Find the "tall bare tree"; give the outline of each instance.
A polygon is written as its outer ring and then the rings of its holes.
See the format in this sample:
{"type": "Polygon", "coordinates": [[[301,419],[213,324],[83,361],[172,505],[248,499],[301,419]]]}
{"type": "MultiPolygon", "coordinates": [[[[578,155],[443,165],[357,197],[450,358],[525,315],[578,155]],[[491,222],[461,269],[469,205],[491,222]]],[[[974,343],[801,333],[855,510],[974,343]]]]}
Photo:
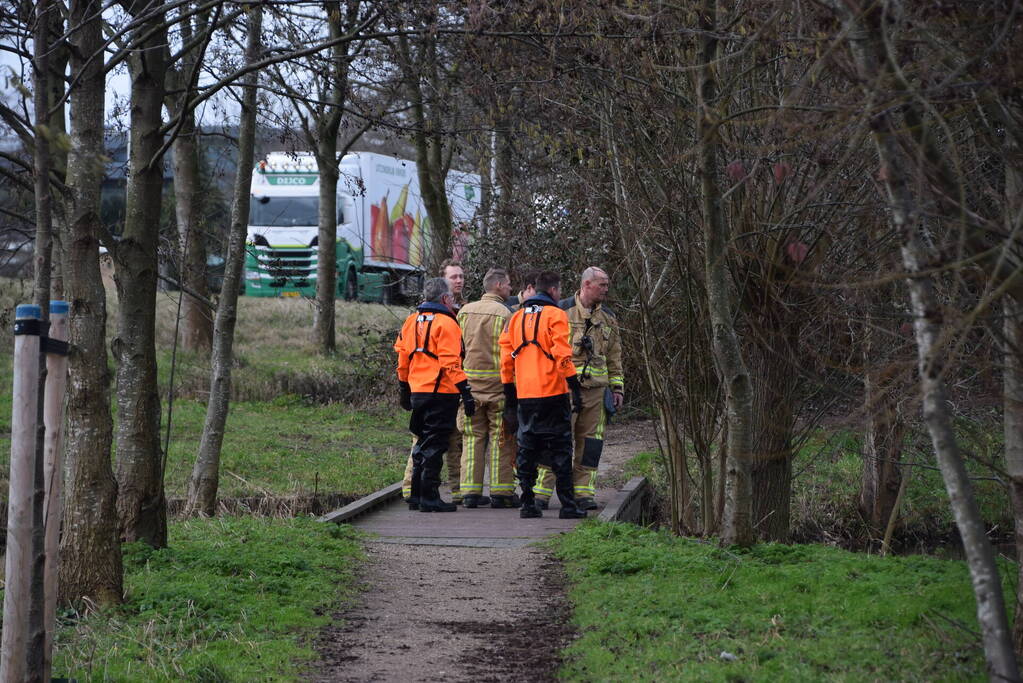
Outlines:
{"type": "Polygon", "coordinates": [[[118,419],[116,433],[117,478],[120,489],[117,504],[122,536],[126,541],[143,541],[157,548],[167,544],[166,500],[163,483],[163,461],[159,436],[161,423],[155,347],[155,330],[159,227],[164,175],[162,117],[167,69],[165,12],[145,0],[134,0],[124,7],[134,19],[133,46],[128,61],[131,79],[129,164],[124,228],[113,252],[119,306],[112,348],[116,363],[118,419]]]}
{"type": "Polygon", "coordinates": [[[922,172],[916,161],[927,156],[920,143],[924,134],[916,104],[896,75],[900,58],[892,48],[893,38],[889,26],[897,24],[901,3],[885,6],[850,4],[835,7],[844,19],[860,82],[867,104],[892,226],[901,238],[902,261],[907,275],[917,348],[924,421],[939,464],[965,551],[973,585],[989,674],[994,679],[1019,680],[1019,670],[1014,653],[995,556],[984,527],[952,423],[945,377],[948,349],[942,310],[935,288],[932,265],[941,261],[930,245],[929,222],[918,194],[922,172]],[[905,101],[902,118],[889,106],[886,96],[905,101]]]}
{"type": "MultiPolygon", "coordinates": [[[[206,417],[198,453],[189,482],[186,510],[193,514],[212,515],[215,511],[219,474],[220,454],[229,407],[234,334],[237,317],[237,302],[242,282],[255,145],[255,126],[257,111],[258,71],[250,70],[241,80],[241,105],[237,172],[234,184],[229,245],[223,286],[217,309],[211,360],[211,382],[206,417]]],[[[245,61],[250,67],[259,61],[261,50],[262,5],[255,4],[247,9],[245,61]]]]}
{"type": "Polygon", "coordinates": [[[104,170],[104,102],[106,89],[102,56],[104,41],[101,4],[98,0],[73,0],[70,4],[71,77],[77,91],[71,101],[71,141],[68,167],[69,207],[68,212],[66,294],[69,304],[69,338],[70,346],[66,443],[67,481],[64,496],[64,519],[60,545],[59,588],[62,603],[90,602],[101,605],[121,602],[123,591],[123,574],[116,509],[117,485],[111,465],[112,423],[110,404],[110,376],[106,344],[106,298],[99,265],[99,243],[103,230],[100,214],[100,193],[104,170]]]}
{"type": "MultiPolygon", "coordinates": [[[[209,351],[212,343],[213,321],[208,302],[206,231],[208,227],[203,224],[203,201],[200,168],[200,131],[197,125],[194,108],[189,106],[189,101],[194,95],[205,52],[200,47],[208,42],[211,31],[209,9],[199,9],[193,17],[185,17],[180,21],[181,51],[179,58],[175,60],[168,50],[167,62],[174,65],[168,72],[165,100],[169,114],[177,123],[172,149],[176,225],[179,243],[179,276],[182,294],[181,311],[181,335],[183,348],[194,351],[209,351]]],[[[188,2],[183,8],[185,14],[191,13],[194,4],[188,2]]]]}

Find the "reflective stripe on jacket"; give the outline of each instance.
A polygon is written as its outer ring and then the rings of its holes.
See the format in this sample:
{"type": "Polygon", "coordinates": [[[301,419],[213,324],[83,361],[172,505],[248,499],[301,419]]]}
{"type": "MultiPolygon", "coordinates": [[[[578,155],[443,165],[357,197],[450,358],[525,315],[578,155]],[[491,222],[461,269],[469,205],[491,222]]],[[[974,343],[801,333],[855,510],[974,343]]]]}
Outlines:
{"type": "Polygon", "coordinates": [[[424,303],[406,319],[393,346],[398,359],[397,370],[398,379],[409,383],[412,393],[459,393],[455,385],[467,379],[462,367],[463,348],[460,329],[454,316],[444,307],[438,304],[424,303]]]}
{"type": "Polygon", "coordinates": [[[573,361],[583,387],[611,387],[613,391],[624,393],[624,380],[622,366],[620,333],[616,317],[613,312],[598,303],[591,311],[580,304],[578,291],[575,296],[561,300],[558,305],[567,312],[570,326],[573,361]],[[588,353],[582,341],[584,336],[589,336],[592,344],[592,353],[588,353]]]}
{"type": "Polygon", "coordinates": [[[511,313],[499,295],[488,293],[482,296],[480,300],[467,304],[459,311],[457,318],[462,331],[462,338],[465,350],[463,368],[470,381],[474,396],[480,401],[499,401],[503,396],[503,392],[500,374],[500,336],[511,313]]]}
{"type": "Polygon", "coordinates": [[[576,375],[576,369],[572,362],[572,353],[569,341],[568,315],[559,308],[551,298],[541,293],[524,302],[521,308],[512,315],[500,337],[501,355],[501,379],[503,383],[515,382],[518,398],[540,398],[568,393],[566,378],[576,375]]]}

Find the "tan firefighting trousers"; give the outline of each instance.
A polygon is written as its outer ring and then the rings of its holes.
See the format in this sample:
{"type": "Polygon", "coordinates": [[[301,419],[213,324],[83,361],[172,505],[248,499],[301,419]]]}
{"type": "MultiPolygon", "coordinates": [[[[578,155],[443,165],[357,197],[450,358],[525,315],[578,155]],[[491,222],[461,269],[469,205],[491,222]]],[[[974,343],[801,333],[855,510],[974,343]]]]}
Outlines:
{"type": "Polygon", "coordinates": [[[462,496],[473,494],[478,495],[483,492],[484,472],[485,465],[489,470],[489,492],[491,496],[512,496],[515,489],[515,474],[514,465],[516,454],[515,436],[505,434],[503,417],[504,400],[478,402],[473,417],[464,421],[462,432],[463,437],[460,492],[462,496]]]}
{"type": "MultiPolygon", "coordinates": [[[[576,498],[595,498],[596,467],[583,467],[582,462],[585,444],[587,438],[603,441],[606,418],[604,406],[604,396],[606,387],[582,388],[583,410],[579,413],[573,415],[573,436],[574,440],[573,469],[574,491],[576,498]]],[[[539,467],[537,481],[533,489],[536,499],[548,501],[553,493],[555,480],[554,473],[547,467],[539,467]]]]}
{"type": "MultiPolygon", "coordinates": [[[[447,480],[451,485],[453,501],[460,501],[462,496],[459,490],[461,453],[462,449],[462,427],[464,419],[464,409],[460,404],[456,421],[456,427],[451,433],[448,450],[445,455],[445,461],[447,469],[447,480]]],[[[411,495],[412,464],[411,449],[408,457],[402,483],[402,496],[406,499],[411,495]]],[[[412,442],[414,446],[416,440],[414,436],[412,442]]]]}

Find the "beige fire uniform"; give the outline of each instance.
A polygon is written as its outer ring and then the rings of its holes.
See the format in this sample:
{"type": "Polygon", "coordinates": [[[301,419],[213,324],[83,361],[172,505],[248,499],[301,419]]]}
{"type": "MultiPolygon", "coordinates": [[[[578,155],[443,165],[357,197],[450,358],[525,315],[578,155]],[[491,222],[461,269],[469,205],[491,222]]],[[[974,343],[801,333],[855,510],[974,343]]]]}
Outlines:
{"type": "MultiPolygon", "coordinates": [[[[606,421],[604,398],[606,389],[624,394],[620,331],[615,314],[598,303],[593,309],[583,308],[577,291],[576,296],[561,300],[558,305],[568,313],[574,362],[583,390],[583,411],[573,415],[574,458],[574,493],[577,498],[594,498],[597,464],[602,451],[606,421]],[[589,337],[589,345],[583,340],[589,337]]],[[[547,501],[553,493],[554,476],[549,468],[541,468],[534,491],[537,500],[547,501]]]]}
{"type": "Polygon", "coordinates": [[[503,421],[504,395],[500,375],[500,354],[499,337],[511,313],[499,295],[486,292],[480,300],[463,306],[457,316],[465,349],[463,368],[469,380],[476,403],[476,414],[462,422],[462,444],[460,495],[481,495],[483,488],[484,470],[489,464],[489,485],[491,497],[512,497],[515,488],[514,465],[516,450],[514,438],[505,434],[503,421]]]}

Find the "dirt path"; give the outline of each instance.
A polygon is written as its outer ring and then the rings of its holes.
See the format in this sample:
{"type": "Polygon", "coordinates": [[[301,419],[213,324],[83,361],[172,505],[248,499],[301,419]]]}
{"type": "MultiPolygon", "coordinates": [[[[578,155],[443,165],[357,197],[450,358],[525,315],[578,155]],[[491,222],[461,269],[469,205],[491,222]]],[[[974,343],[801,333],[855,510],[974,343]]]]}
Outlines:
{"type": "MultiPolygon", "coordinates": [[[[336,625],[324,630],[316,646],[323,660],[313,680],[349,682],[406,680],[485,683],[524,678],[535,681],[552,681],[559,666],[561,651],[575,636],[564,591],[564,575],[560,564],[536,545],[522,548],[486,548],[370,543],[363,577],[364,589],[359,604],[336,616],[336,625]]],[[[634,422],[609,426],[600,471],[598,501],[605,499],[624,482],[621,466],[637,453],[656,448],[651,422],[634,422]]]]}

